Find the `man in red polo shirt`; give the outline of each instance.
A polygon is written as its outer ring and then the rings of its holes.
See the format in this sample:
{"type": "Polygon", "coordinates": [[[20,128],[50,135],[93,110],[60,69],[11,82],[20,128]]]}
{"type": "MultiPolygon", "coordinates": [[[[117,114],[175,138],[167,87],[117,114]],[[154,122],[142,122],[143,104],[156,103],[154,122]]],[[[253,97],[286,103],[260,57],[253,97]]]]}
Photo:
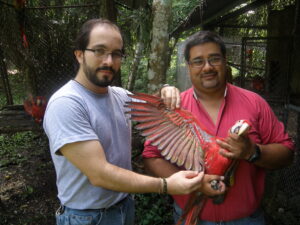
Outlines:
{"type": "MultiPolygon", "coordinates": [[[[221,146],[220,154],[231,159],[238,159],[239,163],[234,176],[235,180],[234,185],[228,189],[224,202],[220,204],[216,204],[210,199],[206,202],[200,215],[201,225],[210,225],[218,223],[224,225],[265,225],[263,213],[260,209],[260,203],[263,196],[264,188],[265,169],[276,169],[290,164],[293,159],[293,142],[284,130],[284,126],[276,117],[267,102],[257,94],[230,84],[226,80],[226,50],[223,40],[216,34],[209,31],[200,31],[191,37],[187,42],[184,54],[186,59],[193,87],[181,94],[181,107],[193,113],[207,129],[210,133],[225,140],[216,142],[221,146]],[[251,128],[247,135],[240,136],[228,133],[229,128],[242,118],[250,122],[251,128]]],[[[162,158],[158,149],[146,141],[143,155],[146,169],[151,174],[162,177],[167,177],[181,169],[162,158]]],[[[177,221],[189,196],[174,196],[175,220],[177,221]]],[[[210,190],[204,186],[200,191],[206,195],[211,196],[210,190]]]]}

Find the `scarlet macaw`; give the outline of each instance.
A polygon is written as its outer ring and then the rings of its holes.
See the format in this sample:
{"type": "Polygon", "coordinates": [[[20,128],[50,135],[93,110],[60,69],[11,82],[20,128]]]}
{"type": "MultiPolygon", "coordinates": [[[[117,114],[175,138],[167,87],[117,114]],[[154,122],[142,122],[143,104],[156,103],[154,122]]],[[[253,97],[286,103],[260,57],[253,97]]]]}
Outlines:
{"type": "Polygon", "coordinates": [[[24,108],[27,113],[33,117],[35,122],[40,124],[42,122],[47,104],[47,101],[45,97],[43,96],[38,96],[34,97],[30,96],[29,98],[24,101],[24,108]]]}
{"type": "MultiPolygon", "coordinates": [[[[210,134],[197,118],[190,112],[183,109],[177,109],[173,110],[167,109],[162,99],[154,96],[141,93],[135,93],[129,97],[144,101],[142,102],[132,101],[127,103],[126,107],[132,109],[126,113],[131,115],[131,119],[139,123],[135,128],[141,131],[141,135],[146,137],[147,140],[151,141],[152,145],[157,147],[163,157],[173,163],[188,170],[205,171],[206,174],[223,175],[227,172],[230,177],[237,164],[237,161],[226,158],[219,154],[220,147],[216,142],[216,137],[210,134]]],[[[206,198],[196,192],[191,195],[183,213],[182,220],[186,220],[185,225],[193,225],[197,223],[198,216],[206,198]]],[[[240,135],[250,128],[250,124],[244,120],[239,120],[229,131],[240,135]]],[[[211,183],[212,188],[218,189],[219,185],[217,181],[211,183]]]]}

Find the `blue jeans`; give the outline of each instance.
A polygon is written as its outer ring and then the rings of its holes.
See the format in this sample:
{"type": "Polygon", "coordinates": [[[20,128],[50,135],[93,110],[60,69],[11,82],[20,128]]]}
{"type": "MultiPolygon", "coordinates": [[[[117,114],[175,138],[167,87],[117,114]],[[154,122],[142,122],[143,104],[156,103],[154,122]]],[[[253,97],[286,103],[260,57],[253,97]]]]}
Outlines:
{"type": "MultiPolygon", "coordinates": [[[[247,217],[240,219],[230,221],[222,222],[216,222],[204,221],[200,221],[196,224],[199,225],[265,225],[264,215],[262,210],[261,209],[257,209],[253,214],[248,217],[247,217]]],[[[175,223],[176,224],[180,217],[182,213],[182,211],[180,207],[175,203],[174,204],[174,209],[173,216],[175,223]]],[[[184,225],[184,222],[181,224],[184,225]]]]}
{"type": "Polygon", "coordinates": [[[107,209],[95,209],[81,210],[73,209],[63,206],[58,209],[56,213],[56,224],[59,225],[134,225],[134,201],[129,194],[125,199],[115,205],[114,205],[107,209]]]}

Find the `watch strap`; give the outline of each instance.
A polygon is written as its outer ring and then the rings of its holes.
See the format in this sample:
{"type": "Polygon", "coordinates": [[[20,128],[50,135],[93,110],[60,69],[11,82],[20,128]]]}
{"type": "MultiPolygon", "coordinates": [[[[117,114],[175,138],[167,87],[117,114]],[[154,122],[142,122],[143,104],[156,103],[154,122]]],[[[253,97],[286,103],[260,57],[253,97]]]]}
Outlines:
{"type": "Polygon", "coordinates": [[[247,159],[248,162],[253,163],[258,160],[260,159],[261,154],[261,150],[259,146],[257,145],[255,145],[255,150],[254,154],[249,157],[249,159],[247,159]]]}

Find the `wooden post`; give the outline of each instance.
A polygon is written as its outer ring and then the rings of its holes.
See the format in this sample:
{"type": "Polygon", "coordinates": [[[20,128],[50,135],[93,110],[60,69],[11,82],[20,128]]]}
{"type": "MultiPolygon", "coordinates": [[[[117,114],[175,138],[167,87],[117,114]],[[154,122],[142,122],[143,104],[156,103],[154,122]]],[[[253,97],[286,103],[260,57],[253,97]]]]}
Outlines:
{"type": "Polygon", "coordinates": [[[0,49],[0,75],[2,79],[4,89],[6,97],[6,104],[9,105],[13,105],[13,100],[11,92],[11,90],[8,77],[7,68],[4,59],[3,53],[1,47],[0,49]]]}

